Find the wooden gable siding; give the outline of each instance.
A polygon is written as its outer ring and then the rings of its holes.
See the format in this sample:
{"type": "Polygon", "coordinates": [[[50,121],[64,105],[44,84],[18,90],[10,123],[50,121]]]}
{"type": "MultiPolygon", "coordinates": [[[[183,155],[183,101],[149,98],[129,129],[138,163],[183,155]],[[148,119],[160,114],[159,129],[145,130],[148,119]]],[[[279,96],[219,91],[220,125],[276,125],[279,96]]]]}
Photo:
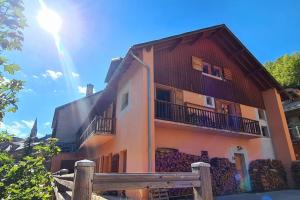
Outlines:
{"type": "Polygon", "coordinates": [[[253,81],[249,79],[241,69],[225,55],[216,43],[210,39],[202,39],[192,45],[186,44],[180,44],[174,49],[154,47],[154,79],[156,83],[170,86],[222,99],[255,107],[264,108],[264,105],[260,89],[253,81]],[[201,74],[201,72],[192,68],[192,56],[196,56],[201,58],[206,62],[222,67],[226,67],[231,71],[233,80],[231,81],[222,81],[201,74]]]}

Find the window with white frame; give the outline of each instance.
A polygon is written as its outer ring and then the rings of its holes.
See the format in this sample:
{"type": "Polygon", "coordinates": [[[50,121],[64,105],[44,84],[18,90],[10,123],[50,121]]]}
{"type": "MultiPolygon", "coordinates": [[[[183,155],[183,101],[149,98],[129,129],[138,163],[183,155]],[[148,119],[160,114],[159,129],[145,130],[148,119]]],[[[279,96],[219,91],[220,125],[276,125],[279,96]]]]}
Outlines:
{"type": "Polygon", "coordinates": [[[265,111],[262,109],[258,109],[258,115],[260,120],[266,120],[266,118],[265,111]]]}
{"type": "Polygon", "coordinates": [[[205,96],[205,102],[204,102],[206,107],[215,108],[215,103],[214,98],[209,96],[205,96]]]}
{"type": "Polygon", "coordinates": [[[268,127],[266,126],[261,126],[261,132],[264,137],[269,137],[270,135],[269,134],[268,127]]]}

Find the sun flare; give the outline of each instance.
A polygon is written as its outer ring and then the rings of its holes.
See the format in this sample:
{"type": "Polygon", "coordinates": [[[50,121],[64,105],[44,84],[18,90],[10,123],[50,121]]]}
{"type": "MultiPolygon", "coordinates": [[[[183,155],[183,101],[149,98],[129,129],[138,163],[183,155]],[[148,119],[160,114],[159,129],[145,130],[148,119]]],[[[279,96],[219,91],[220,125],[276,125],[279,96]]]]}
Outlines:
{"type": "Polygon", "coordinates": [[[58,34],[61,28],[62,24],[62,20],[61,18],[56,12],[45,7],[41,9],[38,14],[37,19],[41,27],[51,34],[56,35],[58,34]]]}

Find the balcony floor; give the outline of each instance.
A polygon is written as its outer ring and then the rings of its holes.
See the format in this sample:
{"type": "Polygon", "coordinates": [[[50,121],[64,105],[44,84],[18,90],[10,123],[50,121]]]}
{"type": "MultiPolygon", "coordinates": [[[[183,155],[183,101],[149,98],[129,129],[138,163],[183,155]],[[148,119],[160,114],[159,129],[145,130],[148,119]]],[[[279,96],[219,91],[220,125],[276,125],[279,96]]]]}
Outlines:
{"type": "Polygon", "coordinates": [[[105,133],[99,132],[95,132],[97,133],[92,133],[80,146],[80,148],[85,147],[93,147],[97,146],[102,145],[114,138],[114,135],[112,134],[105,133]]]}
{"type": "Polygon", "coordinates": [[[201,133],[202,132],[213,134],[221,134],[226,136],[237,137],[243,137],[251,139],[256,138],[260,138],[264,136],[260,135],[252,134],[247,133],[234,131],[230,130],[213,128],[202,126],[195,125],[182,123],[178,122],[169,121],[167,120],[155,119],[155,126],[160,127],[169,128],[173,128],[180,129],[189,130],[201,133]]]}

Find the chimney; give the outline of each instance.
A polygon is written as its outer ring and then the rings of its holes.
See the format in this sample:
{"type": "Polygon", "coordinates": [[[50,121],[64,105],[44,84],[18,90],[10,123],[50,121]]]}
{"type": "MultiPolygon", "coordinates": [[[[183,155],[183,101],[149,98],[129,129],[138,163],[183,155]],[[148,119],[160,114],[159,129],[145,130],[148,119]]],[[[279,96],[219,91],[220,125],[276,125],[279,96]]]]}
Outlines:
{"type": "Polygon", "coordinates": [[[90,84],[87,84],[86,92],[86,96],[89,96],[93,94],[93,91],[94,85],[90,84]]]}

